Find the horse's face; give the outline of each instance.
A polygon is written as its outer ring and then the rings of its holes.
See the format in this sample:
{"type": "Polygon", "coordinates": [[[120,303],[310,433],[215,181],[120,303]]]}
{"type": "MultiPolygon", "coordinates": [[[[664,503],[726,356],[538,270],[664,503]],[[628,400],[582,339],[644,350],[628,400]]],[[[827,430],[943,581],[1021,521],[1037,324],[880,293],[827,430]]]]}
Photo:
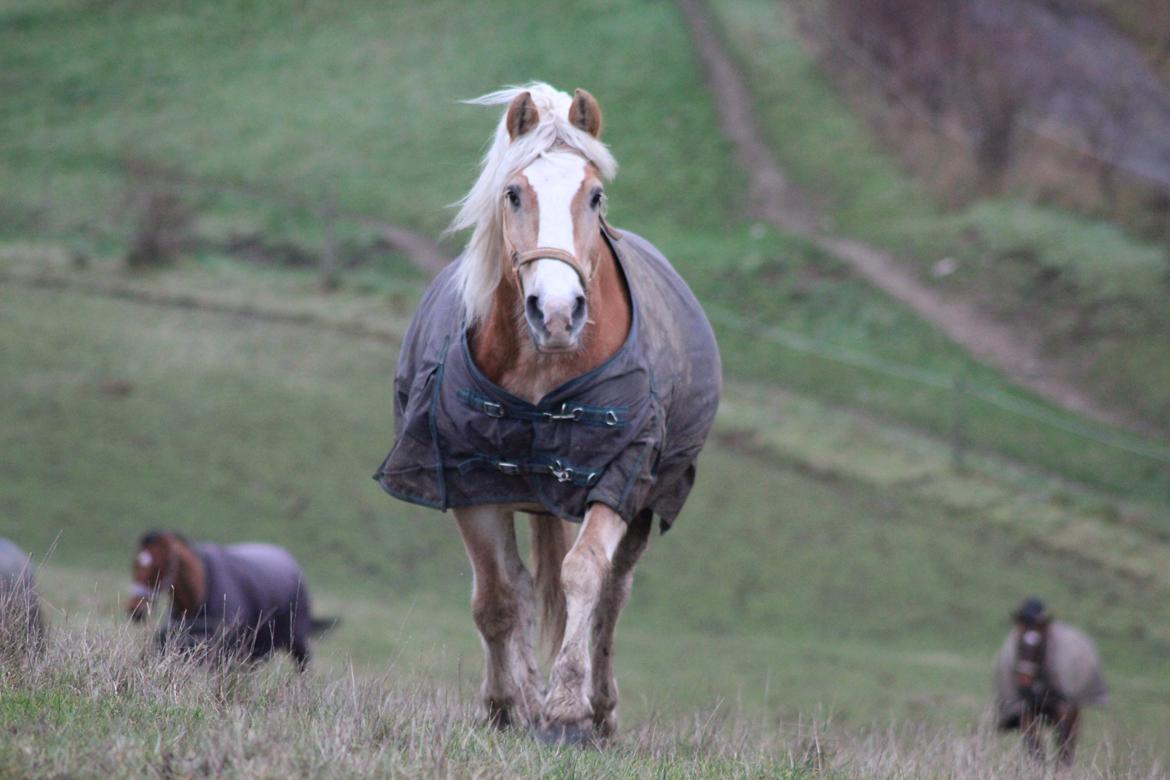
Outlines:
{"type": "Polygon", "coordinates": [[[1013,671],[1014,678],[1017,688],[1022,691],[1030,691],[1034,689],[1040,680],[1046,653],[1045,626],[1022,625],[1017,643],[1016,662],[1013,671]]]}
{"type": "Polygon", "coordinates": [[[537,350],[547,352],[571,351],[577,348],[588,316],[587,288],[601,240],[600,221],[604,195],[600,177],[595,167],[576,154],[565,152],[554,152],[543,155],[511,179],[504,192],[506,240],[514,250],[513,261],[524,307],[524,317],[537,350]]]}
{"type": "MultiPolygon", "coordinates": [[[[605,193],[598,168],[574,152],[553,150],[544,153],[509,179],[502,193],[503,229],[526,322],[535,347],[541,352],[566,352],[578,349],[588,317],[589,284],[602,247],[601,228],[605,193]]],[[[570,110],[569,120],[580,129],[597,137],[600,131],[600,112],[594,99],[588,93],[578,89],[570,110]]],[[[516,98],[508,112],[508,129],[514,140],[531,130],[540,120],[527,92],[516,98]]]]}
{"type": "Polygon", "coordinates": [[[170,583],[164,582],[171,569],[170,550],[165,539],[157,537],[150,539],[140,546],[132,561],[132,579],[127,607],[128,615],[135,621],[140,621],[145,618],[158,591],[163,587],[169,587],[170,583]]]}

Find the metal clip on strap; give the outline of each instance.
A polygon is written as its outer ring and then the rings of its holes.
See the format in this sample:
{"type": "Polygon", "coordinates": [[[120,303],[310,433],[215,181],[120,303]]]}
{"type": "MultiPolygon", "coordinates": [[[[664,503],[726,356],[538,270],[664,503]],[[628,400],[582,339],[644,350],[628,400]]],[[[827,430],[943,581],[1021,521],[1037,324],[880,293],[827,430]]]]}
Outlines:
{"type": "Polygon", "coordinates": [[[563,403],[560,408],[559,412],[543,412],[542,414],[546,419],[556,421],[568,420],[575,421],[580,420],[585,411],[583,407],[577,406],[570,409],[567,403],[563,403]]]}

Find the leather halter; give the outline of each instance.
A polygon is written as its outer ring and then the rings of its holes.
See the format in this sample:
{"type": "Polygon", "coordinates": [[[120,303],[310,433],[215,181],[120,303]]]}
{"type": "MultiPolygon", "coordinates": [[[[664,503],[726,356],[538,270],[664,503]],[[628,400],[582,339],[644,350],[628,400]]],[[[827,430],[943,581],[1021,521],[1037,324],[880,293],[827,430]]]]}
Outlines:
{"type": "Polygon", "coordinates": [[[524,266],[542,259],[557,260],[570,266],[579,277],[583,290],[586,295],[595,270],[597,265],[587,274],[578,259],[575,255],[562,249],[551,247],[538,247],[521,253],[513,247],[510,251],[513,271],[518,278],[524,266]]]}
{"type": "MultiPolygon", "coordinates": [[[[524,266],[542,259],[550,259],[565,263],[577,273],[584,293],[588,297],[589,286],[596,272],[599,263],[595,263],[587,273],[579,258],[575,254],[556,247],[538,247],[521,252],[514,247],[508,237],[508,224],[511,212],[509,206],[505,204],[502,208],[501,217],[501,229],[506,250],[511,260],[513,272],[517,279],[518,287],[524,289],[519,279],[520,273],[524,266]]],[[[601,231],[615,241],[621,238],[621,234],[609,225],[606,218],[605,202],[603,199],[599,220],[601,231]]]]}
{"type": "Polygon", "coordinates": [[[542,259],[550,259],[565,263],[577,273],[582,286],[583,291],[587,297],[590,282],[596,269],[596,265],[587,273],[576,255],[563,249],[555,247],[538,247],[521,252],[514,247],[508,235],[508,225],[511,213],[509,205],[505,204],[502,208],[501,223],[501,229],[506,250],[511,259],[512,271],[516,277],[518,286],[522,290],[523,286],[520,282],[520,273],[524,266],[542,259]]]}

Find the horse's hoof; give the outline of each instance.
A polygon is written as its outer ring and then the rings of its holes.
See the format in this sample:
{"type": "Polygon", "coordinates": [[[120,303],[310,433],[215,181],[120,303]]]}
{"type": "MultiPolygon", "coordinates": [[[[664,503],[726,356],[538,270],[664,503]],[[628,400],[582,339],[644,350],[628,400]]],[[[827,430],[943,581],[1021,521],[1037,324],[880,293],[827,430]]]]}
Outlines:
{"type": "Polygon", "coordinates": [[[490,727],[502,731],[509,729],[512,725],[511,705],[505,703],[489,700],[487,704],[486,724],[490,727]]]}
{"type": "Polygon", "coordinates": [[[551,723],[537,729],[536,734],[539,741],[545,744],[550,745],[577,747],[586,747],[593,743],[591,730],[580,726],[574,723],[551,723]]]}

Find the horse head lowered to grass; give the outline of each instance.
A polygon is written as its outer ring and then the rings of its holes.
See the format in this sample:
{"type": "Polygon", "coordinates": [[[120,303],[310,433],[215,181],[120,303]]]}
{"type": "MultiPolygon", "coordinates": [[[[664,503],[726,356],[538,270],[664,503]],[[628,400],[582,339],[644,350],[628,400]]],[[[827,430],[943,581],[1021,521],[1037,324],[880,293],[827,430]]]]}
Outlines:
{"type": "Polygon", "coordinates": [[[374,476],[389,494],[408,501],[453,512],[473,569],[472,613],[486,652],[482,696],[491,723],[532,725],[545,738],[576,742],[611,734],[616,726],[617,688],[612,665],[616,620],[630,593],[634,568],[648,540],[654,514],[665,531],[678,515],[694,482],[695,462],[715,416],[721,381],[719,354],[711,328],[694,296],[666,259],[647,240],[607,225],[604,182],[616,173],[616,162],[600,139],[602,116],[594,97],[581,89],[571,96],[542,83],[501,90],[470,102],[506,106],[476,182],[465,198],[452,229],[473,228],[466,250],[429,287],[406,334],[395,375],[395,445],[374,476]],[[543,634],[554,656],[547,688],[540,681],[532,643],[539,599],[543,634]],[[516,511],[530,514],[535,578],[519,555],[513,517],[516,511]]]}
{"type": "Polygon", "coordinates": [[[171,595],[169,617],[159,636],[160,643],[213,652],[213,657],[258,660],[279,649],[289,652],[303,671],[310,659],[309,637],[324,624],[311,618],[309,598],[301,568],[289,552],[274,545],[253,543],[224,546],[207,543],[192,543],[179,533],[152,531],[141,536],[132,563],[132,581],[127,610],[133,620],[143,620],[160,594],[171,595]]]}

